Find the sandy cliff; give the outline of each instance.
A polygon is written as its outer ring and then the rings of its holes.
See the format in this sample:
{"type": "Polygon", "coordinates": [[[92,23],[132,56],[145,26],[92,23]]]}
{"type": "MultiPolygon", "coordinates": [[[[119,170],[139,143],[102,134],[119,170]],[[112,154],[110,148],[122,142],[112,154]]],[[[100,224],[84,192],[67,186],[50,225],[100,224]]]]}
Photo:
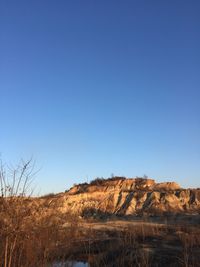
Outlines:
{"type": "Polygon", "coordinates": [[[199,213],[200,209],[200,189],[182,189],[176,182],[157,183],[152,179],[133,178],[128,179],[117,177],[118,178],[106,179],[107,180],[98,179],[90,184],[80,184],[73,187],[69,190],[56,196],[59,211],[63,212],[67,212],[69,211],[84,216],[96,216],[100,214],[111,215],[113,214],[118,215],[128,215],[143,214],[150,215],[172,213],[199,213]]]}

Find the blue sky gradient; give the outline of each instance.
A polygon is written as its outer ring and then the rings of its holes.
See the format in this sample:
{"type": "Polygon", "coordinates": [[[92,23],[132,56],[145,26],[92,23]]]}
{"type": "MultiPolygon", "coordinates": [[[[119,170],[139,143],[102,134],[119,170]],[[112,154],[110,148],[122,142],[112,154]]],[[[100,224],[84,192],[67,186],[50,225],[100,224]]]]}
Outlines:
{"type": "Polygon", "coordinates": [[[147,175],[159,181],[175,180],[185,187],[200,187],[200,181],[200,16],[200,1],[194,1],[103,1],[54,1],[50,0],[10,1],[2,0],[0,6],[0,116],[1,120],[0,135],[0,152],[4,161],[15,163],[22,157],[26,159],[32,156],[37,160],[37,166],[41,169],[36,178],[37,191],[42,193],[63,191],[75,183],[86,181],[98,176],[108,177],[112,173],[131,177],[147,175]]]}

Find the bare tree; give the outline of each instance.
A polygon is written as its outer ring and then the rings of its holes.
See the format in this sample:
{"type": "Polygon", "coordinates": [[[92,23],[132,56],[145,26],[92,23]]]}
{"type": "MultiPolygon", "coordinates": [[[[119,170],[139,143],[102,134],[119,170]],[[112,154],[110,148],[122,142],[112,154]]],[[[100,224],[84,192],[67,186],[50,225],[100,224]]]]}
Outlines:
{"type": "Polygon", "coordinates": [[[24,197],[28,195],[30,196],[32,194],[32,190],[30,187],[33,181],[34,177],[37,172],[35,170],[35,163],[32,158],[30,160],[26,161],[22,159],[16,167],[11,166],[13,165],[8,165],[3,163],[1,159],[0,164],[0,187],[1,197],[15,197],[20,196],[24,197]]]}

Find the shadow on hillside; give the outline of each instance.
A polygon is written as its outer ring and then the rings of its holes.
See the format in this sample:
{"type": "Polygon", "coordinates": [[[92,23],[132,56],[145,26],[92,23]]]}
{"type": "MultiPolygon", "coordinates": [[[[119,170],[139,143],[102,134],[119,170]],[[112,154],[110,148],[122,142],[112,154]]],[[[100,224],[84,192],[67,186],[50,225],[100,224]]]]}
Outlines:
{"type": "Polygon", "coordinates": [[[180,224],[189,225],[199,225],[200,223],[200,214],[191,214],[168,212],[150,214],[146,213],[142,213],[140,212],[137,214],[132,215],[116,214],[91,207],[92,208],[86,208],[82,211],[81,216],[81,217],[85,219],[106,220],[113,220],[134,221],[153,222],[157,223],[168,224],[177,225],[175,224],[182,225],[180,224]]]}

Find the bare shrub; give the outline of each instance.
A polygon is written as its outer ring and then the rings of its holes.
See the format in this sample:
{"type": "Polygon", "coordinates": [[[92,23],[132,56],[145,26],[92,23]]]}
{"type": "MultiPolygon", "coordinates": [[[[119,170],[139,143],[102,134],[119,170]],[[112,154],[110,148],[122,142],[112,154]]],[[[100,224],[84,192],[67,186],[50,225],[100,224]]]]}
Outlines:
{"type": "Polygon", "coordinates": [[[11,168],[4,164],[1,164],[0,173],[0,188],[1,192],[0,201],[0,266],[9,267],[25,267],[46,266],[58,257],[65,257],[69,256],[73,238],[77,231],[74,217],[71,217],[65,214],[58,214],[57,207],[57,202],[52,200],[49,196],[45,198],[32,198],[30,185],[35,174],[33,160],[26,161],[28,162],[21,161],[19,165],[15,168],[11,168]],[[69,226],[64,232],[61,225],[68,220],[70,222],[69,226]]]}

